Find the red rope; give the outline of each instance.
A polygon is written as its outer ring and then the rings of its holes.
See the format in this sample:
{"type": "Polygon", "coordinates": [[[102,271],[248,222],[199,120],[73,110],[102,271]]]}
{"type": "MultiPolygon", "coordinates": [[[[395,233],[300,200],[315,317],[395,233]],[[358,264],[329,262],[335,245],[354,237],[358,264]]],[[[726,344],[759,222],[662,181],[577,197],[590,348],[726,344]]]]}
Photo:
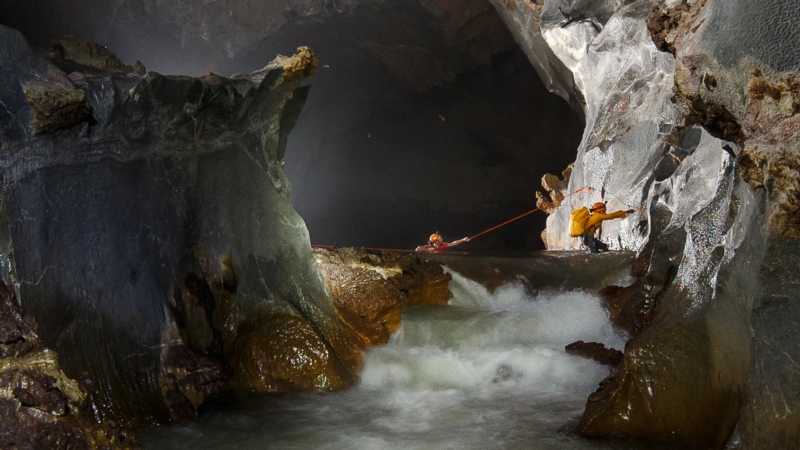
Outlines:
{"type": "MultiPolygon", "coordinates": [[[[541,209],[537,207],[516,217],[506,221],[500,224],[485,230],[468,238],[470,240],[506,225],[541,209]]],[[[383,251],[406,252],[416,252],[416,250],[402,249],[378,248],[363,248],[366,250],[383,251]]],[[[595,192],[591,187],[584,187],[564,196],[565,199],[570,196],[577,194],[584,191],[595,192]]],[[[313,248],[322,248],[333,249],[336,247],[332,245],[312,245],[313,248]]],[[[557,202],[550,202],[545,205],[551,205],[557,202]]]]}
{"type": "MultiPolygon", "coordinates": [[[[470,240],[494,230],[515,221],[532,213],[541,210],[537,207],[529,211],[507,221],[488,229],[481,232],[469,238],[470,240]]],[[[570,196],[577,194],[585,190],[593,191],[590,187],[585,187],[579,189],[574,192],[564,196],[565,199],[570,196]]],[[[545,205],[551,205],[557,202],[550,202],[545,205]]]]}
{"type": "MultiPolygon", "coordinates": [[[[364,250],[379,251],[407,252],[416,252],[416,250],[403,249],[387,248],[377,248],[363,247],[364,250]]],[[[314,248],[336,249],[339,246],[329,245],[312,244],[311,247],[314,248]]]]}
{"type": "Polygon", "coordinates": [[[507,221],[488,229],[470,237],[469,236],[469,240],[470,240],[494,230],[528,215],[532,213],[540,210],[539,208],[535,208],[527,212],[507,221]]]}

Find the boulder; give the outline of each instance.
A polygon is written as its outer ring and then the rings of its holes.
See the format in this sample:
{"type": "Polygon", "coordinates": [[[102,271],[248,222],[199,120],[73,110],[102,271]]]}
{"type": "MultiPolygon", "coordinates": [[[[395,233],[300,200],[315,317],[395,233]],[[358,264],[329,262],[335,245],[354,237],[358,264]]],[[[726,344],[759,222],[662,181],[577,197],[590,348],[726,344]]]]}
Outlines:
{"type": "Polygon", "coordinates": [[[281,393],[320,390],[341,390],[355,383],[353,371],[342,366],[329,346],[324,342],[311,324],[301,317],[285,314],[271,314],[261,316],[255,321],[240,328],[231,362],[234,387],[243,395],[253,392],[262,393],[281,393]]]}
{"type": "Polygon", "coordinates": [[[545,190],[550,191],[554,191],[559,189],[559,185],[560,179],[555,175],[547,173],[542,178],[541,183],[545,190]]]}
{"type": "Polygon", "coordinates": [[[24,89],[25,97],[33,113],[34,119],[32,125],[35,134],[46,134],[74,127],[79,124],[87,122],[90,118],[91,108],[86,100],[84,91],[79,89],[64,89],[60,86],[31,84],[24,89]]]}
{"type": "Polygon", "coordinates": [[[452,276],[445,273],[439,264],[423,261],[412,255],[389,252],[378,254],[368,253],[360,249],[341,248],[333,250],[315,249],[315,255],[321,266],[322,272],[329,287],[338,314],[362,339],[365,345],[387,344],[390,335],[399,327],[402,310],[407,307],[424,304],[445,304],[452,296],[447,286],[452,276]]]}

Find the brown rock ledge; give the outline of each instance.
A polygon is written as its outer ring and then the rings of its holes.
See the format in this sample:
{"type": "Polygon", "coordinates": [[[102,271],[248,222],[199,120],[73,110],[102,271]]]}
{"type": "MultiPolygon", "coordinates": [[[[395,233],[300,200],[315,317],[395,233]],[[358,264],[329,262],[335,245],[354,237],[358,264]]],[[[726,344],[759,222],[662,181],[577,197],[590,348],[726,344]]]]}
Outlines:
{"type": "Polygon", "coordinates": [[[335,308],[342,320],[360,336],[365,345],[378,345],[388,342],[389,337],[400,325],[401,311],[407,307],[423,304],[445,304],[452,296],[447,286],[452,276],[444,273],[440,265],[420,259],[413,255],[388,252],[377,254],[368,253],[362,249],[340,248],[333,250],[316,249],[315,254],[331,292],[335,308]]]}

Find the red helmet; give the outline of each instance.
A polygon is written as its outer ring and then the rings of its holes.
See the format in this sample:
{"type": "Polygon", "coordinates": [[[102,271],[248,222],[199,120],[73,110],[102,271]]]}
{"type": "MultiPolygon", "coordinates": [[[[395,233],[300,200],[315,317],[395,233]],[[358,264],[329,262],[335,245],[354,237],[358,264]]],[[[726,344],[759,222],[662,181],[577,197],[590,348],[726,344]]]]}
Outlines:
{"type": "Polygon", "coordinates": [[[605,203],[601,202],[598,202],[594,204],[591,209],[592,212],[602,211],[606,210],[606,206],[605,203]]]}
{"type": "Polygon", "coordinates": [[[429,239],[430,244],[432,244],[436,241],[441,241],[442,239],[442,237],[437,233],[432,234],[429,239]]]}

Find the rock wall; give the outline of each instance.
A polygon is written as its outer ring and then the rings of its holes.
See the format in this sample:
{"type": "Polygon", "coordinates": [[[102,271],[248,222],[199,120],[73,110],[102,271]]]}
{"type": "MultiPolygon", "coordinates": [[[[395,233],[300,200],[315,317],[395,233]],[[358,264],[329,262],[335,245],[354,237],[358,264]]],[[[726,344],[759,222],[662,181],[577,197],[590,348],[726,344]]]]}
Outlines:
{"type": "MultiPolygon", "coordinates": [[[[798,166],[796,52],[785,48],[797,35],[796,4],[778,0],[765,3],[745,0],[594,2],[546,0],[541,4],[527,1],[492,1],[512,30],[529,23],[525,18],[534,14],[536,29],[516,30],[515,36],[538,33],[561,63],[569,69],[585,103],[586,126],[568,191],[587,186],[595,191],[570,198],[549,217],[546,237],[549,249],[576,249],[579,243],[567,235],[569,211],[604,198],[613,209],[644,208],[625,219],[604,224],[603,238],[611,247],[638,250],[633,274],[638,281],[621,291],[629,299],[633,338],[628,342],[622,364],[589,400],[578,430],[584,436],[635,436],[706,448],[788,448],[800,446],[800,422],[795,408],[800,392],[797,382],[798,324],[797,276],[784,268],[797,266],[798,166]]],[[[519,41],[545,65],[549,58],[528,40],[519,41]]]]}
{"type": "Polygon", "coordinates": [[[309,243],[308,231],[290,204],[290,188],[281,166],[287,137],[305,100],[308,87],[302,83],[317,68],[314,56],[304,47],[293,57],[279,57],[259,71],[230,79],[212,75],[200,78],[137,73],[131,65],[109,70],[80,65],[81,58],[59,59],[70,52],[59,51],[50,59],[33,52],[18,32],[0,26],[0,104],[2,151],[2,278],[15,287],[22,307],[39,320],[42,342],[60,355],[64,372],[74,379],[87,371],[100,387],[94,398],[100,416],[137,426],[193,417],[202,404],[227,397],[231,381],[244,380],[241,389],[251,389],[274,368],[266,364],[253,373],[242,355],[264,352],[292,360],[304,345],[311,346],[305,389],[336,389],[355,382],[361,351],[356,336],[338,319],[309,243]],[[276,317],[285,318],[280,350],[270,347],[272,341],[260,338],[261,325],[274,323],[276,317]]]}

